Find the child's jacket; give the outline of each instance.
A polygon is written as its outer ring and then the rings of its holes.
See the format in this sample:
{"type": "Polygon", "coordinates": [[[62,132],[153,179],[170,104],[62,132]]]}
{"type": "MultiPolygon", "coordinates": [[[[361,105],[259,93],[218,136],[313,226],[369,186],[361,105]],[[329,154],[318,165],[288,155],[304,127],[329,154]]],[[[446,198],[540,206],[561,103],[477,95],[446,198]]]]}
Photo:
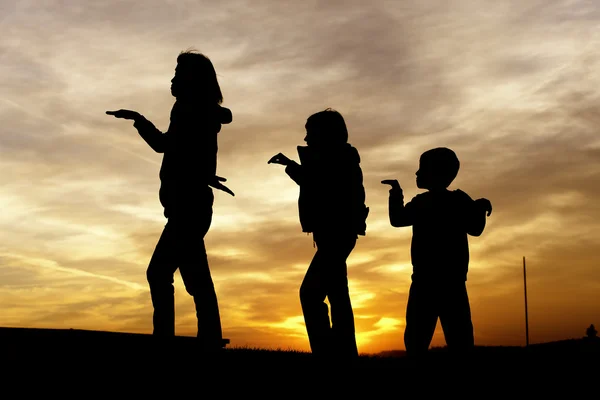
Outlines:
{"type": "Polygon", "coordinates": [[[357,235],[366,235],[366,219],[368,215],[369,209],[365,204],[365,194],[359,152],[349,144],[345,144],[336,148],[320,152],[306,146],[298,146],[300,165],[294,163],[286,167],[286,173],[299,185],[300,189],[298,204],[300,221],[303,232],[318,232],[349,233],[357,235]]]}
{"type": "Polygon", "coordinates": [[[469,258],[468,234],[478,236],[481,232],[481,221],[486,221],[483,212],[469,195],[460,190],[450,191],[446,190],[441,192],[427,192],[417,195],[404,206],[402,193],[391,191],[389,204],[390,219],[397,222],[397,226],[413,226],[413,233],[411,247],[411,257],[413,268],[413,280],[460,280],[465,281],[467,277],[469,258]]]}

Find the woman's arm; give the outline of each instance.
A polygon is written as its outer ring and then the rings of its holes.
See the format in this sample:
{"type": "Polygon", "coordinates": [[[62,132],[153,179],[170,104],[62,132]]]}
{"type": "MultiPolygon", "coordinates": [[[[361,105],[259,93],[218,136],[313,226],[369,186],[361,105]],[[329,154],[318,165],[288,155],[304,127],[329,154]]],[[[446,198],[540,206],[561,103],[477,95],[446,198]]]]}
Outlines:
{"type": "Polygon", "coordinates": [[[106,111],[106,114],[111,115],[120,119],[134,120],[134,126],[140,135],[148,144],[152,149],[159,153],[163,153],[165,149],[165,143],[166,139],[163,133],[158,130],[154,125],[143,116],[137,112],[131,110],[122,109],[115,111],[106,111]]]}
{"type": "Polygon", "coordinates": [[[135,120],[134,125],[140,135],[153,150],[158,153],[164,153],[166,146],[166,138],[164,134],[154,126],[155,125],[144,117],[140,115],[140,118],[135,120]]]}

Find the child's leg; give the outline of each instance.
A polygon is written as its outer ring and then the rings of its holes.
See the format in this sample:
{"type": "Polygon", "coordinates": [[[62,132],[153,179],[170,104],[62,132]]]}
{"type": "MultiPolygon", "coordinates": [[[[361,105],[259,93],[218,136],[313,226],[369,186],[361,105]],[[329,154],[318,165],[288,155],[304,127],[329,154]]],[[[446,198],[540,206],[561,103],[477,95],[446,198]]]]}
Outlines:
{"type": "Polygon", "coordinates": [[[429,283],[423,282],[412,282],[409,293],[406,314],[406,326],[404,335],[404,339],[407,355],[413,357],[423,357],[427,352],[430,344],[433,337],[438,317],[435,288],[432,288],[429,283]]]}
{"type": "Polygon", "coordinates": [[[335,237],[332,242],[322,243],[322,249],[325,254],[325,258],[327,262],[327,294],[331,307],[331,314],[333,341],[337,354],[340,359],[352,359],[358,357],[358,351],[355,336],[355,329],[354,318],[349,291],[347,275],[347,265],[346,261],[351,252],[354,248],[356,243],[356,237],[353,235],[349,237],[335,237]]]}
{"type": "Polygon", "coordinates": [[[462,281],[456,283],[448,284],[444,290],[444,297],[441,302],[440,320],[444,333],[448,349],[453,351],[462,353],[471,350],[474,346],[474,339],[469,300],[467,295],[466,282],[462,281]]]}
{"type": "Polygon", "coordinates": [[[318,248],[308,269],[300,288],[300,299],[306,327],[312,353],[319,356],[324,355],[328,352],[330,346],[331,330],[327,304],[325,302],[326,294],[326,283],[324,274],[326,266],[326,264],[322,250],[318,248]]]}

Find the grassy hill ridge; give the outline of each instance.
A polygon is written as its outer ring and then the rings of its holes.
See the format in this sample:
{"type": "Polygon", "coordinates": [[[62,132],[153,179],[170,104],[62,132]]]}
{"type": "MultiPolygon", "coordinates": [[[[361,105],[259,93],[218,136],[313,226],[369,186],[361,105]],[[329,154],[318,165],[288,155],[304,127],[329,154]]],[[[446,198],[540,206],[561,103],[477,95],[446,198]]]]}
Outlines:
{"type": "Polygon", "coordinates": [[[574,339],[534,345],[529,347],[477,346],[470,360],[454,359],[442,348],[431,349],[429,361],[416,366],[399,351],[382,352],[376,355],[362,355],[355,365],[325,363],[314,359],[310,353],[296,351],[237,348],[226,348],[217,355],[204,354],[197,346],[194,337],[176,337],[170,340],[161,340],[151,335],[79,330],[12,328],[0,328],[1,362],[15,378],[11,381],[6,372],[1,375],[7,382],[16,382],[23,377],[36,380],[57,376],[69,379],[78,382],[90,380],[112,386],[117,381],[140,388],[146,388],[154,382],[170,382],[166,377],[194,384],[201,381],[222,382],[233,389],[241,382],[270,382],[269,390],[275,390],[276,386],[300,382],[314,384],[315,379],[329,382],[343,376],[344,381],[356,388],[380,385],[393,387],[401,382],[416,382],[425,378],[434,381],[445,380],[459,384],[465,380],[476,384],[523,385],[539,389],[539,385],[562,383],[578,387],[596,382],[585,377],[589,374],[597,377],[600,357],[600,340],[574,339]]]}

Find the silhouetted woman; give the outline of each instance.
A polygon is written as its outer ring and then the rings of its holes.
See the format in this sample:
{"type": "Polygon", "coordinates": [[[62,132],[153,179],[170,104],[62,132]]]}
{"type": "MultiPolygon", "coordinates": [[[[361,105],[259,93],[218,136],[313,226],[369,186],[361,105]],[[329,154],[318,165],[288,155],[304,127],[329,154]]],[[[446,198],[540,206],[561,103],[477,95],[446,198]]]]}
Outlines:
{"type": "Polygon", "coordinates": [[[164,154],[160,172],[161,185],[159,195],[167,222],[153,254],[147,272],[154,312],[153,319],[154,335],[175,336],[174,288],[173,283],[174,272],[179,268],[187,291],[194,299],[198,321],[198,338],[207,350],[222,348],[222,333],[217,299],[209,267],[204,241],[212,220],[214,195],[210,185],[233,195],[231,191],[220,183],[226,179],[216,176],[218,144],[217,137],[222,125],[232,122],[231,110],[220,106],[223,99],[212,62],[202,54],[187,50],[179,55],[170,91],[176,100],[171,112],[169,130],[163,134],[149,121],[137,112],[128,110],[108,111],[109,115],[134,121],[134,126],[142,137],[154,151],[164,154]]]}
{"type": "Polygon", "coordinates": [[[297,146],[301,165],[279,153],[268,161],[286,166],[285,171],[300,186],[299,204],[299,216],[303,232],[312,233],[317,249],[300,288],[300,298],[312,353],[318,356],[334,357],[340,360],[357,358],[358,354],[355,336],[354,318],[349,293],[346,260],[354,248],[359,235],[365,235],[368,209],[365,205],[365,194],[359,152],[348,143],[348,132],[342,115],[334,110],[328,109],[310,116],[306,123],[306,146],[297,146]],[[331,308],[331,326],[325,299],[328,298],[331,308]]]}

